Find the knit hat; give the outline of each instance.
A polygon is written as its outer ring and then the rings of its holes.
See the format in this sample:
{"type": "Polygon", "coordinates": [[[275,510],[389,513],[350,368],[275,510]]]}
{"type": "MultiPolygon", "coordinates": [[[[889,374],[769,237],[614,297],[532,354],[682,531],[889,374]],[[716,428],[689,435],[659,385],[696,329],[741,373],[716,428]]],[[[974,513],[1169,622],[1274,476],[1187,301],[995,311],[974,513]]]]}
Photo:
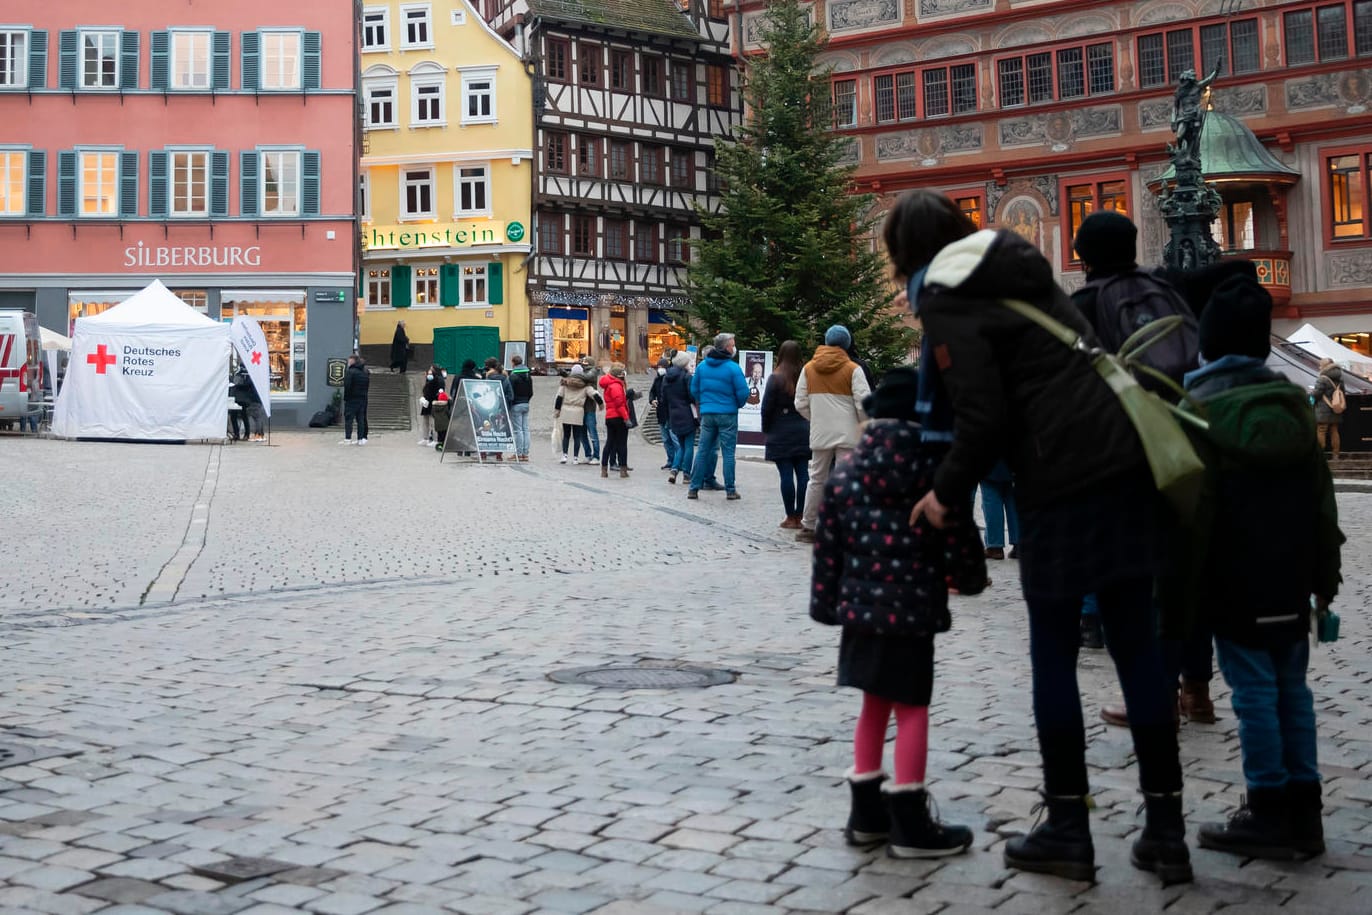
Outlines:
{"type": "Polygon", "coordinates": [[[620,362],[615,362],[611,364],[609,372],[611,375],[620,378],[624,378],[626,373],[626,368],[624,364],[620,362]]]}
{"type": "Polygon", "coordinates": [[[659,358],[656,364],[656,367],[661,368],[666,368],[670,366],[671,362],[665,355],[659,358]]]}
{"type": "Polygon", "coordinates": [[[1111,210],[1102,210],[1087,216],[1078,229],[1072,246],[1090,271],[1105,271],[1126,269],[1135,265],[1137,258],[1137,226],[1125,216],[1111,210]]]}
{"type": "Polygon", "coordinates": [[[916,407],[918,392],[918,369],[913,366],[901,366],[891,370],[884,375],[875,393],[869,395],[864,399],[863,410],[870,419],[895,419],[918,422],[916,407]]]}
{"type": "Polygon", "coordinates": [[[1216,288],[1199,320],[1199,339],[1201,354],[1206,361],[1214,361],[1228,355],[1239,355],[1265,359],[1270,352],[1272,298],[1269,293],[1255,280],[1247,276],[1239,275],[1230,278],[1216,288]]]}
{"type": "Polygon", "coordinates": [[[692,354],[684,350],[676,353],[672,360],[672,365],[682,368],[686,368],[692,361],[692,354]]]}
{"type": "Polygon", "coordinates": [[[830,346],[834,346],[846,350],[852,345],[852,336],[848,329],[842,325],[837,324],[832,326],[826,331],[824,341],[825,345],[830,346]]]}
{"type": "Polygon", "coordinates": [[[571,374],[576,376],[580,376],[584,374],[583,368],[581,364],[577,363],[572,366],[571,370],[571,374]]]}

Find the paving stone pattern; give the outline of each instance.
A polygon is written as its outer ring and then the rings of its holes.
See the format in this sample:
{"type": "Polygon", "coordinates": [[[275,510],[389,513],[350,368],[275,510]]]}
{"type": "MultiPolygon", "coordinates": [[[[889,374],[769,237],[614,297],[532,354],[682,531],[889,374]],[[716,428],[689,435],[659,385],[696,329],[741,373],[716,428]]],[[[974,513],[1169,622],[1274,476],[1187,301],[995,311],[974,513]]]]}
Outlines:
{"type": "MultiPolygon", "coordinates": [[[[1197,883],[1165,889],[1128,865],[1128,844],[1141,824],[1127,732],[1098,725],[1089,732],[1100,882],[1090,885],[1006,871],[1000,864],[1004,836],[1031,826],[1040,772],[1029,711],[1027,646],[1014,562],[993,563],[994,587],[954,605],[954,631],[940,638],[930,773],[942,815],[977,830],[971,854],[942,861],[897,861],[842,845],[854,694],[833,687],[837,634],[807,620],[808,553],[782,535],[772,466],[740,463],[741,503],[708,492],[696,503],[663,481],[661,449],[632,440],[630,481],[550,461],[547,424],[526,467],[441,464],[410,435],[379,435],[366,448],[336,446],[337,431],[277,434],[273,446],[224,446],[204,545],[170,606],[138,600],[182,543],[212,450],[5,439],[0,444],[1,500],[28,534],[0,587],[6,685],[0,740],[76,753],[0,770],[0,912],[149,913],[713,913],[813,912],[890,913],[1364,913],[1372,911],[1372,675],[1367,666],[1372,496],[1341,495],[1348,544],[1342,642],[1317,650],[1313,664],[1328,801],[1329,854],[1301,865],[1246,862],[1195,850],[1197,883]],[[736,682],[707,689],[621,691],[555,683],[546,676],[557,669],[658,662],[720,667],[738,673],[736,682]],[[265,858],[266,877],[224,872],[233,858],[265,858]]],[[[1218,726],[1184,725],[1182,739],[1191,826],[1232,809],[1242,792],[1234,718],[1225,697],[1218,726]]],[[[1107,656],[1093,651],[1080,664],[1088,715],[1115,695],[1107,656]]]]}

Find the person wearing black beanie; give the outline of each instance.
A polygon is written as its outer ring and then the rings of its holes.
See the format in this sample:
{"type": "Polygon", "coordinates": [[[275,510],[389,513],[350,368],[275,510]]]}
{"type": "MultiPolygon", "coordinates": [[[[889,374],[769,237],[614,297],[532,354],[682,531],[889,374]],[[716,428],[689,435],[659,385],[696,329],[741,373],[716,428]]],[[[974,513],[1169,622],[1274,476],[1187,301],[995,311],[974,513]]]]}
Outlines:
{"type": "Polygon", "coordinates": [[[1199,339],[1202,358],[1209,364],[1232,354],[1266,360],[1270,351],[1272,298],[1269,294],[1253,277],[1237,274],[1222,282],[1214,291],[1199,319],[1199,339]]]}
{"type": "Polygon", "coordinates": [[[1112,210],[1104,210],[1089,214],[1079,227],[1073,242],[1073,250],[1078,254],[1089,276],[1097,274],[1114,274],[1136,269],[1137,253],[1137,227],[1129,218],[1112,210]]]}

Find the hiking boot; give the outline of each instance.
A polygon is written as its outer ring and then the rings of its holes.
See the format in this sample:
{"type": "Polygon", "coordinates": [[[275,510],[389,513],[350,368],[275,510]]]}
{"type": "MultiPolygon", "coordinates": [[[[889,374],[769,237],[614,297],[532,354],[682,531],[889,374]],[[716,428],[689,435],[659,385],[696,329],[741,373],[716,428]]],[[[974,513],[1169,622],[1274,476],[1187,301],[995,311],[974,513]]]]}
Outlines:
{"type": "Polygon", "coordinates": [[[887,778],[886,773],[879,771],[855,775],[850,771],[847,778],[851,795],[851,807],[850,814],[844,833],[845,839],[849,845],[858,846],[872,845],[886,840],[890,831],[890,819],[882,796],[881,785],[887,778]]]}
{"type": "Polygon", "coordinates": [[[1213,701],[1209,695],[1208,681],[1194,681],[1183,678],[1179,698],[1179,714],[1194,723],[1205,724],[1213,724],[1217,722],[1213,701]]]}
{"type": "Polygon", "coordinates": [[[985,558],[993,560],[1005,560],[1005,550],[1001,547],[989,547],[985,549],[985,558]]]}
{"type": "Polygon", "coordinates": [[[620,478],[629,478],[630,473],[628,468],[621,468],[619,472],[620,478]]]}
{"type": "Polygon", "coordinates": [[[940,858],[962,853],[973,843],[973,832],[965,826],[943,824],[930,813],[930,798],[925,788],[912,785],[885,786],[884,790],[890,821],[890,836],[887,852],[889,857],[905,859],[940,858]]]}
{"type": "Polygon", "coordinates": [[[1080,628],[1080,647],[1093,650],[1099,650],[1104,649],[1105,645],[1102,625],[1099,616],[1095,614],[1085,615],[1081,617],[1080,628]]]}
{"type": "Polygon", "coordinates": [[[802,527],[795,535],[796,542],[805,543],[813,543],[816,539],[815,530],[802,527]]]}
{"type": "Polygon", "coordinates": [[[1288,825],[1288,813],[1286,809],[1286,788],[1249,788],[1247,796],[1239,808],[1226,823],[1205,823],[1198,831],[1198,843],[1201,847],[1242,856],[1275,860],[1294,860],[1297,856],[1288,825]]]}
{"type": "Polygon", "coordinates": [[[801,528],[800,518],[796,516],[788,516],[777,526],[781,529],[794,530],[801,528]]]}
{"type": "Polygon", "coordinates": [[[1182,797],[1179,791],[1172,793],[1156,793],[1144,792],[1145,824],[1142,833],[1132,846],[1130,860],[1136,868],[1157,874],[1164,886],[1193,881],[1193,876],[1188,849],[1184,840],[1185,826],[1182,814],[1182,797]]]}
{"type": "Polygon", "coordinates": [[[1286,787],[1286,807],[1289,839],[1300,857],[1324,854],[1325,848],[1322,821],[1321,784],[1317,781],[1290,781],[1286,787]]]}
{"type": "Polygon", "coordinates": [[[608,468],[602,464],[600,477],[604,478],[608,478],[609,475],[608,468]]]}
{"type": "Polygon", "coordinates": [[[1047,809],[1047,820],[1035,826],[1029,834],[1008,839],[1003,854],[1003,860],[1007,867],[1030,872],[1048,874],[1078,881],[1095,881],[1094,849],[1089,829],[1088,809],[1085,796],[1045,796],[1039,809],[1047,809]]]}

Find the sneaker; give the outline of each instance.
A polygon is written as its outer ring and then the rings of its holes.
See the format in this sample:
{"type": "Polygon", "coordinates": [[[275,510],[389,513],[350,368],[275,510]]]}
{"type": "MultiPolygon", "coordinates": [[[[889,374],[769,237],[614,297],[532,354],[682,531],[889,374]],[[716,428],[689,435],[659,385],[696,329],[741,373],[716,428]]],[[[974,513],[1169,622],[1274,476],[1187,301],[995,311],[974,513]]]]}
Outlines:
{"type": "Polygon", "coordinates": [[[368,441],[366,438],[362,438],[357,441],[358,446],[359,445],[366,445],[368,441]]]}
{"type": "Polygon", "coordinates": [[[698,490],[689,490],[687,494],[687,499],[692,500],[699,500],[698,490]]]}
{"type": "Polygon", "coordinates": [[[741,495],[737,491],[727,493],[726,500],[729,501],[736,501],[741,499],[741,495]]]}
{"type": "Polygon", "coordinates": [[[337,443],[340,445],[353,445],[354,441],[350,439],[344,439],[337,443]]]}
{"type": "Polygon", "coordinates": [[[564,464],[568,463],[568,458],[565,453],[560,456],[560,463],[564,464]]]}
{"type": "Polygon", "coordinates": [[[665,464],[660,467],[660,470],[669,470],[671,469],[671,465],[669,464],[665,464]]]}
{"type": "Polygon", "coordinates": [[[671,470],[667,480],[668,484],[676,484],[678,475],[678,470],[671,470]]]}
{"type": "Polygon", "coordinates": [[[703,484],[702,489],[706,491],[724,491],[724,487],[716,482],[707,482],[703,484]]]}
{"type": "Polygon", "coordinates": [[[430,440],[426,439],[418,440],[418,445],[425,446],[431,444],[430,440]]]}

